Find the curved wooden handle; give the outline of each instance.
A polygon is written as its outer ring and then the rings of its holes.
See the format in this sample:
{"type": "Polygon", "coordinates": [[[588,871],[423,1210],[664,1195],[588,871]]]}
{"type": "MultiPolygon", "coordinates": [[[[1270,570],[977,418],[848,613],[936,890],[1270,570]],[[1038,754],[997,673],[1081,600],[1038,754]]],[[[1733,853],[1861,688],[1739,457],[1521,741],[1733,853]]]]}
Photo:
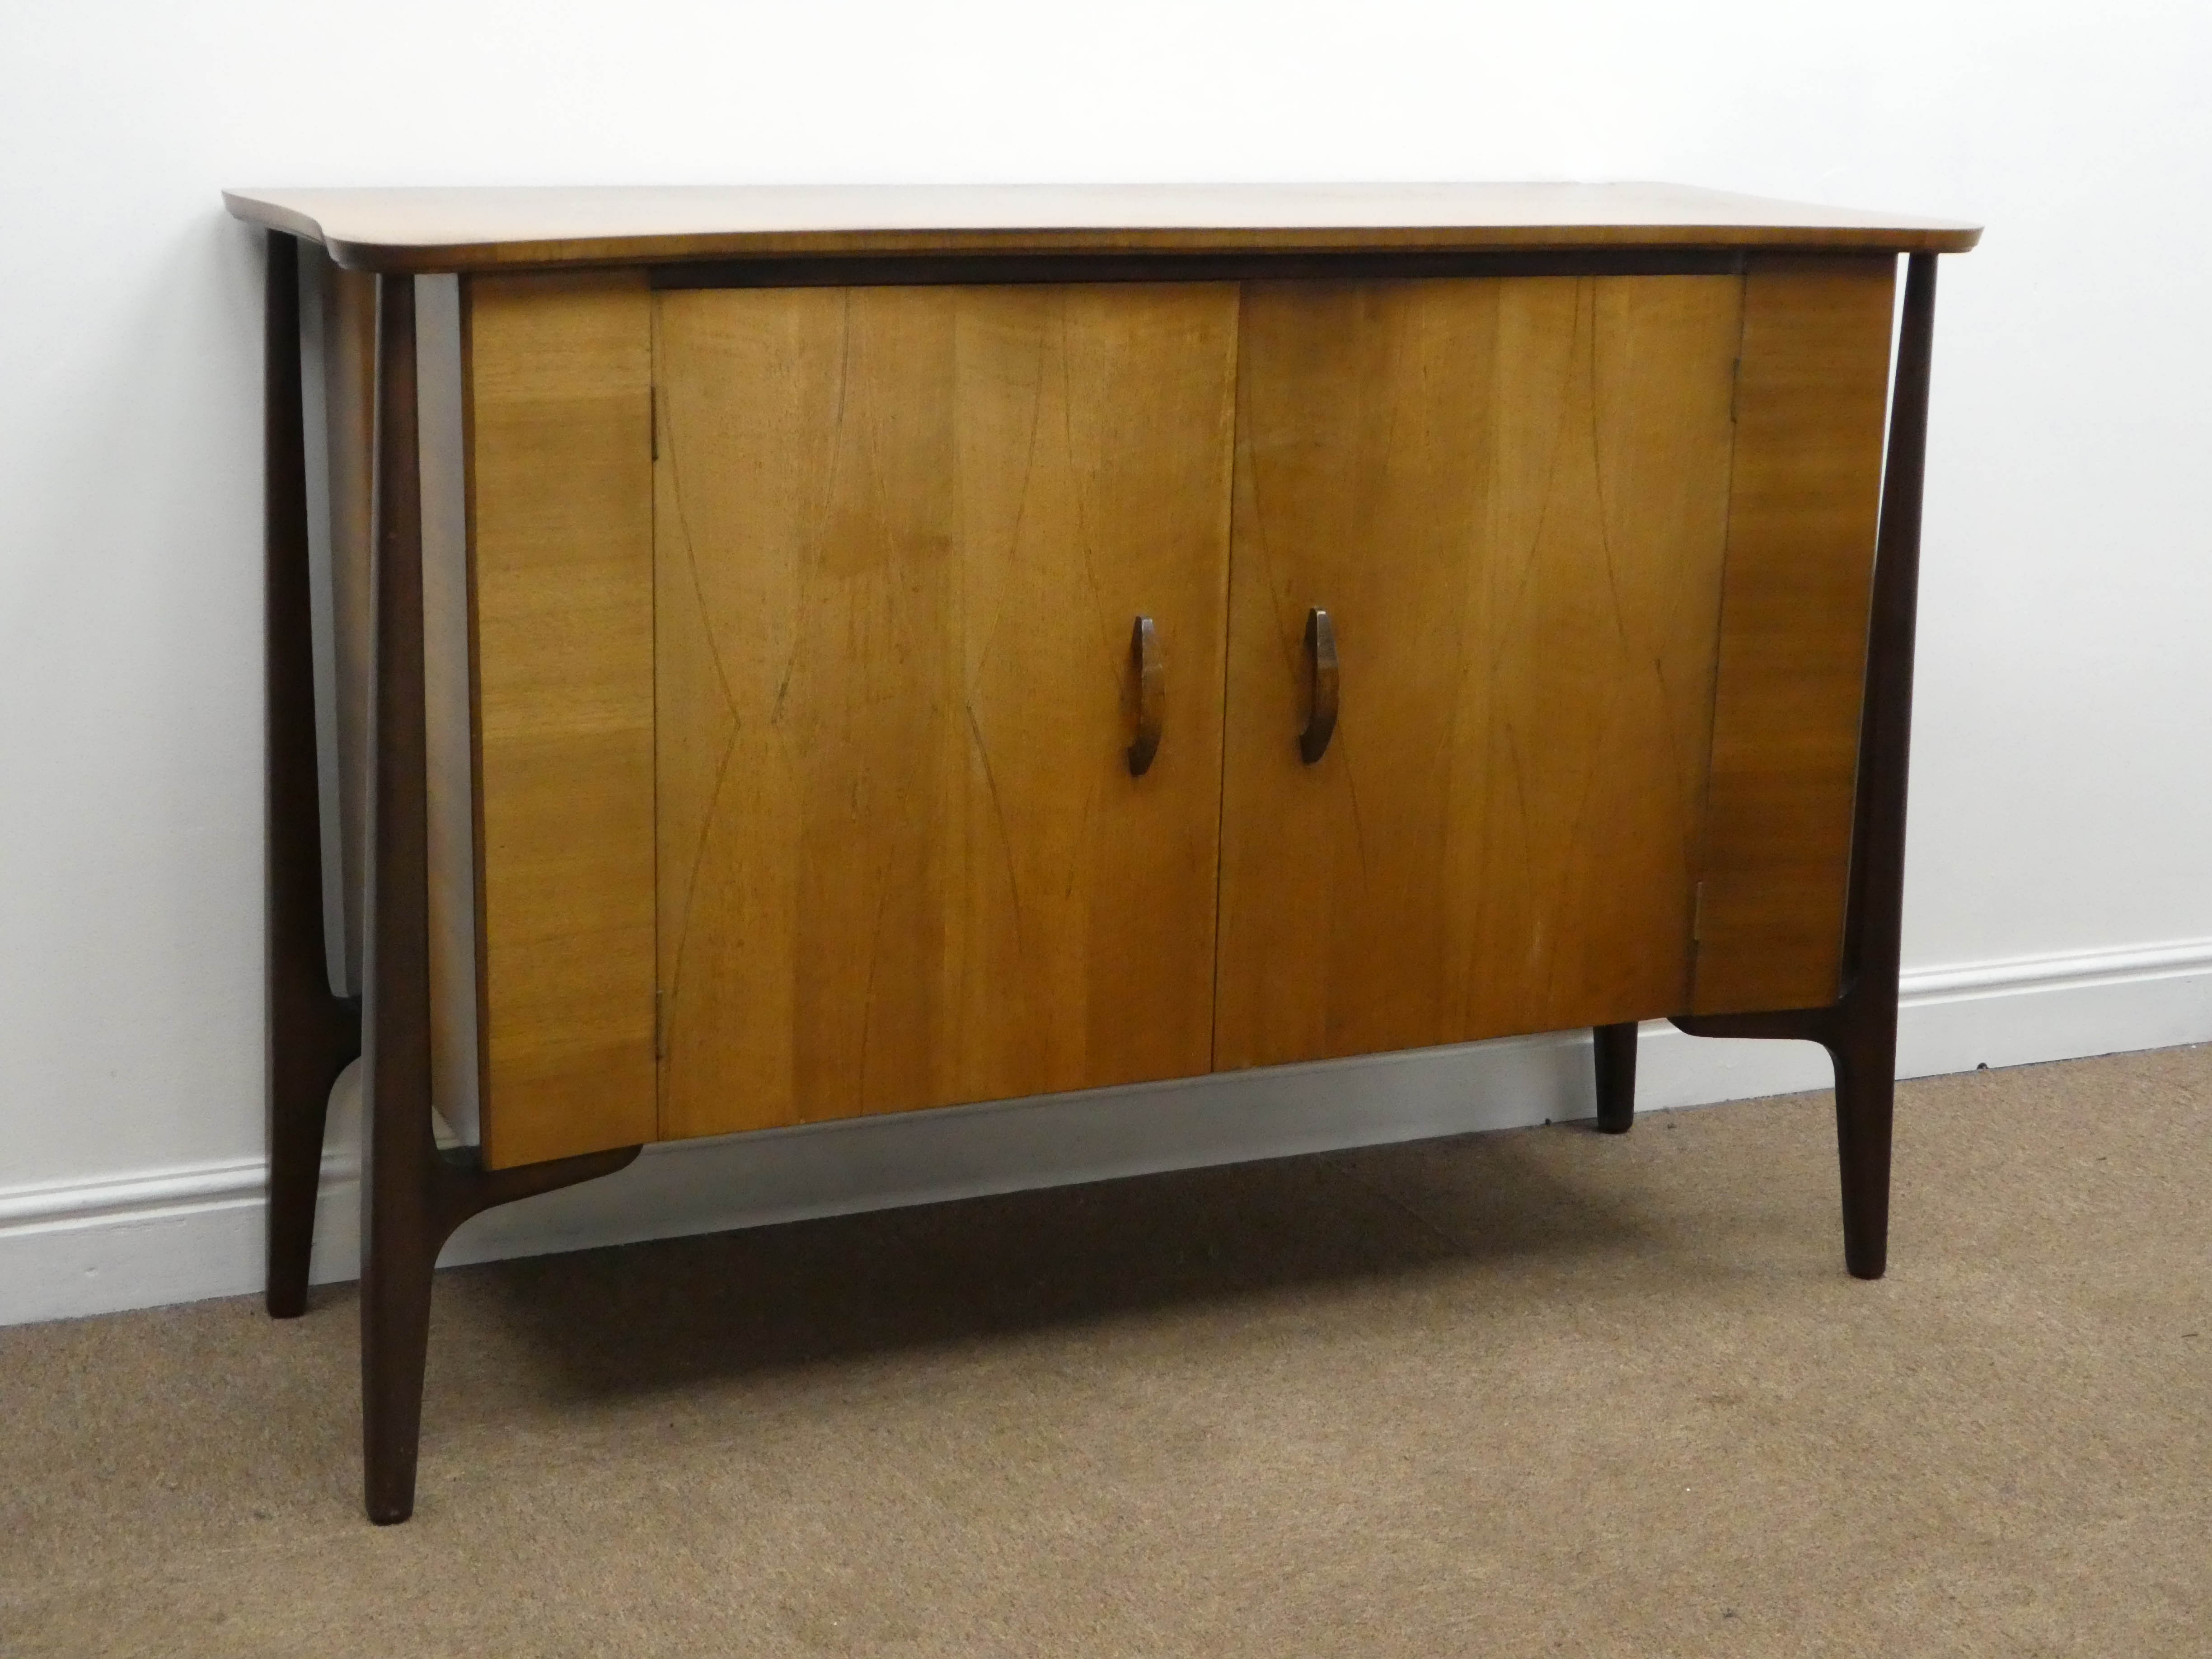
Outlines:
{"type": "Polygon", "coordinates": [[[1333,626],[1328,611],[1316,607],[1310,610],[1304,633],[1309,678],[1308,721],[1298,740],[1303,762],[1310,765],[1320,761],[1329,745],[1338,717],[1340,670],[1333,626]]]}
{"type": "Polygon", "coordinates": [[[1128,770],[1133,776],[1141,776],[1150,768],[1159,745],[1164,718],[1165,696],[1164,668],[1152,618],[1140,615],[1133,620],[1130,647],[1131,676],[1134,691],[1136,718],[1134,738],[1127,750],[1128,770]]]}

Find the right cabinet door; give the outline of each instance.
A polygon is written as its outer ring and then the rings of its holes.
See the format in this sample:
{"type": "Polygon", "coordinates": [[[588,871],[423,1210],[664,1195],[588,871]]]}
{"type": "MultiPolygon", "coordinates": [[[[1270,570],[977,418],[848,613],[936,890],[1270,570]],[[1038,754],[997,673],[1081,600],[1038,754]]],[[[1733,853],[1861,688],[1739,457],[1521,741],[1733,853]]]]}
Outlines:
{"type": "Polygon", "coordinates": [[[1844,871],[1808,816],[1847,839],[1888,315],[1886,264],[1720,275],[1253,284],[1243,294],[1235,473],[1216,1065],[1231,1068],[1650,1018],[1704,1006],[1709,970],[1733,980],[1724,996],[1771,1006],[1773,935],[1792,933],[1796,988],[1835,974],[1844,871]],[[1728,826],[1746,913],[1716,970],[1698,959],[1698,914],[1713,833],[1728,826]],[[1873,471],[1835,444],[1837,366],[1872,385],[1873,471]],[[1740,418],[1771,428],[1750,467],[1763,545],[1748,550],[1741,605],[1730,518],[1745,476],[1740,418]],[[1336,659],[1334,732],[1316,759],[1300,740],[1327,686],[1310,641],[1333,632],[1336,659]],[[1819,537],[1787,523],[1810,453],[1833,461],[1819,537]],[[1735,750],[1730,800],[1711,800],[1717,696],[1735,750]],[[1803,310],[1834,335],[1838,313],[1880,330],[1807,354],[1803,310]],[[1820,665],[1818,696],[1791,682],[1787,659],[1809,650],[1820,665]],[[1738,408],[1738,356],[1764,352],[1772,370],[1742,377],[1753,406],[1738,408]],[[1748,914],[1781,897],[1790,919],[1748,914]],[[1807,810],[1769,811],[1778,792],[1807,810]]]}

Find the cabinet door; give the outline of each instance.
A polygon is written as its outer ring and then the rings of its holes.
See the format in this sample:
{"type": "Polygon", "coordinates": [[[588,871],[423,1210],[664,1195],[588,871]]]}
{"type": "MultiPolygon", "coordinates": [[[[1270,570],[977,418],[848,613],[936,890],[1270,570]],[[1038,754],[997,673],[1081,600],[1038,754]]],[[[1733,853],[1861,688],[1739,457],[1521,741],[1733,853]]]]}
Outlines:
{"type": "Polygon", "coordinates": [[[1735,276],[1252,284],[1244,294],[1239,384],[1216,1060],[1226,1068],[1656,1017],[1689,1006],[1693,890],[1711,726],[1742,283],[1735,276]],[[1339,655],[1340,714],[1328,750],[1308,764],[1298,739],[1309,712],[1308,613],[1328,611],[1339,655]]]}
{"type": "Polygon", "coordinates": [[[1237,295],[1230,285],[672,290],[656,298],[655,564],[662,1133],[679,1136],[1196,1073],[1209,1066],[1237,295]],[[1135,714],[1133,623],[1149,616],[1165,685],[1163,740],[1141,777],[1128,763],[1135,714]]]}

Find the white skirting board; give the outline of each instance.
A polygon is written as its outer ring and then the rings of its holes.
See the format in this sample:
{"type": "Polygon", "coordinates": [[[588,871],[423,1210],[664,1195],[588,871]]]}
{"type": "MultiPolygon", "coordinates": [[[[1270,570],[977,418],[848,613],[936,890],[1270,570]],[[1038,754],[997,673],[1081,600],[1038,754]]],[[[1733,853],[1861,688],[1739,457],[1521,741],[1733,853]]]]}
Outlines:
{"type": "MultiPolygon", "coordinates": [[[[441,1258],[450,1265],[1246,1160],[1587,1117],[1594,1111],[1586,1031],[864,1120],[653,1147],[620,1175],[489,1212],[464,1226],[441,1258]]],[[[264,1164],[258,1158],[0,1190],[0,1324],[65,1317],[258,1291],[262,1283],[264,1164]]],[[[2212,939],[2148,948],[2037,957],[1906,973],[1900,1031],[1900,1074],[1917,1076],[2212,1041],[2212,939]]],[[[1700,1041],[1659,1023],[1645,1026],[1639,1054],[1638,1109],[1662,1109],[1827,1087],[1827,1060],[1813,1044],[1700,1041]]],[[[313,1274],[319,1283],[349,1278],[357,1272],[356,1066],[337,1088],[313,1274]]]]}

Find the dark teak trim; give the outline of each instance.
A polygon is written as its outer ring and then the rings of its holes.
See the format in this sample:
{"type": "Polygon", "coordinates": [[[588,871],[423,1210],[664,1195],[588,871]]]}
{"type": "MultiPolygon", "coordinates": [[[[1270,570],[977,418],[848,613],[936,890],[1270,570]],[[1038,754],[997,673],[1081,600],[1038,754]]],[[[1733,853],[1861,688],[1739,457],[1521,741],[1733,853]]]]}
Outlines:
{"type": "Polygon", "coordinates": [[[369,817],[363,974],[365,1010],[363,1218],[361,1306],[364,1443],[368,1513],[377,1522],[403,1519],[410,1512],[420,1417],[420,1382],[427,1343],[429,1277],[439,1243],[428,1168],[436,1151],[430,1121],[426,726],[414,279],[383,276],[378,282],[369,817]]]}
{"type": "Polygon", "coordinates": [[[1753,258],[1783,250],[1659,246],[1487,252],[1325,252],[988,254],[760,257],[659,264],[650,267],[650,283],[657,289],[1268,281],[1334,281],[1534,276],[1738,275],[1753,258]]]}

